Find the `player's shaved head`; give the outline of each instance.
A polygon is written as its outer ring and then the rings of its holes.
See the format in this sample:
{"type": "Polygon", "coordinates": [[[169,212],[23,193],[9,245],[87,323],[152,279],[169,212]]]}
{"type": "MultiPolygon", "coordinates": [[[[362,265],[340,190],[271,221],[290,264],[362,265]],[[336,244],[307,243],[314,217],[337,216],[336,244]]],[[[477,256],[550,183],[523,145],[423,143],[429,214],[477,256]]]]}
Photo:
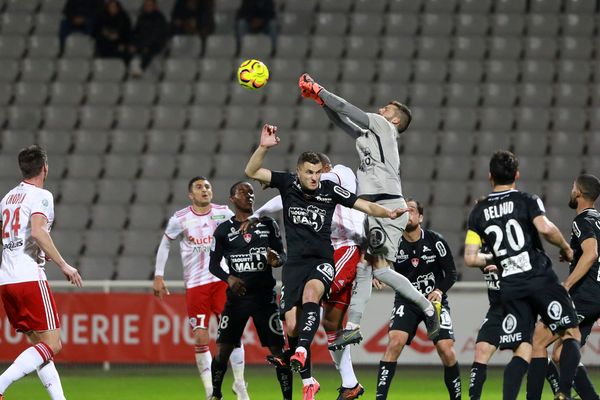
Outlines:
{"type": "Polygon", "coordinates": [[[318,153],[314,152],[304,152],[299,155],[297,162],[298,167],[306,162],[307,162],[311,164],[317,164],[322,163],[321,158],[320,158],[318,153]]]}
{"type": "Polygon", "coordinates": [[[577,178],[575,183],[577,187],[581,193],[582,197],[593,202],[600,196],[600,180],[596,176],[589,174],[582,174],[577,178]]]}
{"type": "Polygon", "coordinates": [[[38,176],[42,171],[47,162],[47,154],[44,149],[37,145],[31,145],[21,150],[18,155],[18,164],[24,179],[29,179],[38,176]]]}
{"type": "Polygon", "coordinates": [[[411,122],[412,118],[412,114],[409,108],[404,104],[398,101],[394,100],[388,103],[392,105],[398,110],[398,117],[400,118],[400,122],[397,127],[398,133],[403,133],[409,126],[411,122]]]}
{"type": "Polygon", "coordinates": [[[191,194],[193,186],[195,182],[200,180],[207,181],[209,180],[206,177],[202,176],[196,176],[192,178],[191,178],[189,182],[188,183],[188,190],[191,194]]]}
{"type": "Polygon", "coordinates": [[[490,161],[489,170],[491,177],[495,185],[508,185],[513,183],[516,179],[517,172],[519,168],[519,163],[517,157],[512,152],[504,150],[499,150],[494,153],[490,161]]]}
{"type": "Polygon", "coordinates": [[[252,184],[247,181],[236,181],[230,188],[230,197],[234,197],[236,193],[238,186],[242,185],[240,184],[245,184],[251,186],[252,188],[252,184]]]}

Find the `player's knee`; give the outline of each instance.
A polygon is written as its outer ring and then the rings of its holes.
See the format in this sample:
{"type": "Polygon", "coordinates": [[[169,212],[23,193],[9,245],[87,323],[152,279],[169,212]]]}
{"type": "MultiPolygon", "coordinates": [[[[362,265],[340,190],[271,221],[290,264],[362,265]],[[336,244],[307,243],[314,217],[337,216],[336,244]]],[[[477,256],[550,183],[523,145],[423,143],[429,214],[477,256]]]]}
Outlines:
{"type": "Polygon", "coordinates": [[[486,364],[493,354],[496,348],[490,344],[486,342],[477,342],[475,349],[475,361],[477,362],[486,364]]]}
{"type": "Polygon", "coordinates": [[[442,362],[446,366],[453,366],[456,362],[456,355],[454,349],[452,340],[441,340],[436,344],[436,348],[439,356],[442,362]]]}
{"type": "Polygon", "coordinates": [[[304,289],[303,296],[303,303],[309,302],[313,302],[318,303],[323,295],[324,291],[324,287],[323,283],[317,280],[312,280],[307,283],[304,289]]]}
{"type": "Polygon", "coordinates": [[[62,342],[59,340],[55,340],[57,341],[51,341],[48,343],[46,343],[51,349],[53,353],[55,356],[60,353],[60,352],[62,349],[62,342]]]}
{"type": "Polygon", "coordinates": [[[392,331],[389,335],[387,348],[394,353],[395,349],[399,354],[402,350],[402,348],[406,345],[407,339],[407,338],[398,331],[392,331]]]}

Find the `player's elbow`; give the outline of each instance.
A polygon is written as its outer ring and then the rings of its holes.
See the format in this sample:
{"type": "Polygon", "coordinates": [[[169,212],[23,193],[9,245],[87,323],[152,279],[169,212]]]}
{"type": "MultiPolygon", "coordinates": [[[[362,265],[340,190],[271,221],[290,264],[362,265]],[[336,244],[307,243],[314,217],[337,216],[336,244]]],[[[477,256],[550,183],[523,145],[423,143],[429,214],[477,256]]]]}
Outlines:
{"type": "Polygon", "coordinates": [[[465,254],[463,258],[465,266],[473,268],[474,267],[478,267],[477,262],[477,256],[473,254],[465,254]]]}

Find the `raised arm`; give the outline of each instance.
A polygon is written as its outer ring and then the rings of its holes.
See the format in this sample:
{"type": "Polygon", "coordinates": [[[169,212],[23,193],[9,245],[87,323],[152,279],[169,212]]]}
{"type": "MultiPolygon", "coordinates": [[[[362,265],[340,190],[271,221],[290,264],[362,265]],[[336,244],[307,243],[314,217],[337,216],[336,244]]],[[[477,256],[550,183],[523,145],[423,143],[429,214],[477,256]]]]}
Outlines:
{"type": "Polygon", "coordinates": [[[374,217],[395,219],[408,211],[408,208],[399,208],[392,210],[387,208],[360,198],[359,197],[354,204],[353,208],[363,212],[374,217]]]}
{"type": "Polygon", "coordinates": [[[248,177],[259,181],[268,184],[271,182],[271,170],[263,168],[264,159],[269,148],[275,146],[279,143],[280,139],[276,134],[277,128],[276,126],[265,124],[262,129],[260,143],[248,162],[245,169],[245,173],[248,177]]]}
{"type": "Polygon", "coordinates": [[[282,210],[283,208],[282,200],[280,195],[277,195],[266,203],[264,205],[254,212],[253,217],[260,218],[268,214],[273,214],[278,212],[282,210]]]}

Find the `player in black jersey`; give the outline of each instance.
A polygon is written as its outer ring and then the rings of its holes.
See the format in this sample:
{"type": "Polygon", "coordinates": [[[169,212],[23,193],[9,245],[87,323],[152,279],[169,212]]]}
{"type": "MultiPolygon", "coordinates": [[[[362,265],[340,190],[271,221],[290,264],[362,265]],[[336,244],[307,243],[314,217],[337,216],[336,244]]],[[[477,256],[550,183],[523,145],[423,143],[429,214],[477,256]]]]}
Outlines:
{"type": "MultiPolygon", "coordinates": [[[[581,332],[581,346],[585,344],[594,324],[600,317],[600,276],[598,256],[600,252],[600,213],[594,208],[594,204],[600,193],[600,180],[592,175],[585,174],[580,176],[575,180],[570,195],[569,207],[576,210],[577,214],[572,225],[570,245],[574,252],[573,260],[570,265],[570,273],[562,285],[569,291],[579,318],[579,328],[581,332]]],[[[542,394],[544,376],[548,376],[552,389],[556,390],[556,376],[560,384],[560,375],[556,373],[556,366],[551,363],[547,365],[547,347],[558,338],[559,342],[554,345],[553,360],[559,364],[562,345],[562,338],[555,337],[544,324],[538,323],[534,337],[532,366],[536,363],[535,368],[530,368],[528,376],[528,399],[540,399],[542,394]]],[[[591,400],[599,398],[584,368],[581,364],[577,369],[573,384],[576,391],[583,400],[591,400]]]]}
{"type": "Polygon", "coordinates": [[[563,351],[561,357],[561,390],[556,399],[569,399],[574,374],[580,358],[579,343],[580,335],[577,325],[577,317],[571,300],[565,288],[561,286],[541,243],[540,234],[550,243],[560,248],[562,257],[568,260],[572,259],[573,252],[556,226],[546,218],[543,202],[538,197],[515,189],[515,183],[519,176],[517,157],[507,151],[497,151],[490,160],[490,179],[494,191],[475,206],[468,219],[468,229],[464,259],[467,266],[476,267],[484,266],[489,258],[480,253],[482,241],[490,245],[497,267],[501,270],[500,285],[501,298],[505,311],[506,332],[500,338],[500,345],[512,345],[514,356],[504,372],[503,399],[508,400],[517,398],[523,376],[528,368],[532,352],[531,340],[537,315],[547,324],[553,333],[557,333],[563,337],[563,351]]]}
{"type": "MultiPolygon", "coordinates": [[[[445,239],[437,232],[420,228],[423,218],[423,208],[416,199],[407,199],[409,218],[393,264],[396,271],[406,277],[429,301],[442,304],[439,335],[433,341],[444,367],[444,379],[451,400],[461,398],[461,388],[460,371],[454,348],[454,334],[446,292],[456,283],[457,273],[451,251],[445,239]]],[[[418,306],[397,292],[390,320],[388,344],[378,371],[376,399],[386,399],[390,385],[394,375],[398,359],[405,345],[409,345],[416,334],[418,325],[425,319],[425,314],[418,306]]]]}
{"type": "MultiPolygon", "coordinates": [[[[229,284],[226,305],[220,317],[217,342],[218,346],[217,354],[212,363],[213,400],[218,400],[222,398],[221,388],[230,354],[236,346],[240,345],[242,334],[249,318],[252,318],[262,345],[269,348],[272,354],[280,355],[283,351],[284,342],[282,325],[278,315],[274,288],[276,283],[270,269],[282,266],[285,262],[286,256],[283,249],[283,245],[277,224],[272,218],[264,217],[244,232],[239,228],[253,212],[254,194],[252,185],[247,182],[237,182],[230,188],[230,200],[235,208],[235,216],[219,225],[215,231],[210,257],[210,272],[229,284]],[[219,263],[224,257],[229,267],[229,273],[222,269],[219,263]]],[[[278,367],[276,371],[281,388],[284,400],[292,400],[292,374],[289,368],[278,367]]]]}
{"type": "MultiPolygon", "coordinates": [[[[288,337],[298,337],[297,346],[290,362],[292,368],[297,371],[309,365],[309,349],[320,322],[320,302],[328,293],[335,274],[333,255],[333,249],[330,238],[332,217],[337,204],[356,209],[376,217],[387,218],[396,218],[408,210],[404,209],[390,210],[384,207],[356,197],[353,193],[330,181],[320,181],[322,164],[318,154],[311,152],[302,153],[298,159],[296,173],[275,172],[262,167],[268,149],[278,144],[280,140],[276,133],[277,128],[266,124],[262,130],[260,144],[250,159],[245,169],[246,175],[279,190],[282,198],[288,251],[288,260],[283,269],[280,309],[285,318],[288,337]]],[[[312,399],[319,388],[319,383],[309,377],[304,384],[304,399],[312,399]]],[[[289,347],[294,347],[295,343],[291,342],[289,347]]]]}

